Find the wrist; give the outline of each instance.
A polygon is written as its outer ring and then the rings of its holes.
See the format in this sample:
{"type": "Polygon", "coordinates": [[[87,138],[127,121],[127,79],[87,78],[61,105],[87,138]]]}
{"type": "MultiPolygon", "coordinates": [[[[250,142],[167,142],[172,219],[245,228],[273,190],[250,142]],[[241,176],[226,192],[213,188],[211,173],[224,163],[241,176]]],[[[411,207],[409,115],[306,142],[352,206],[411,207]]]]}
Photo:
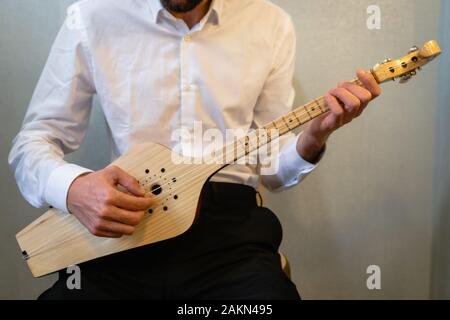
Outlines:
{"type": "Polygon", "coordinates": [[[83,178],[92,173],[93,172],[86,172],[81,174],[74,179],[70,185],[67,193],[66,204],[69,213],[73,213],[71,211],[71,207],[76,200],[78,192],[77,192],[80,187],[82,183],[83,178]]]}
{"type": "Polygon", "coordinates": [[[307,161],[313,164],[318,163],[319,159],[325,148],[329,135],[314,136],[307,132],[303,132],[300,136],[297,143],[297,151],[302,158],[307,161]]]}

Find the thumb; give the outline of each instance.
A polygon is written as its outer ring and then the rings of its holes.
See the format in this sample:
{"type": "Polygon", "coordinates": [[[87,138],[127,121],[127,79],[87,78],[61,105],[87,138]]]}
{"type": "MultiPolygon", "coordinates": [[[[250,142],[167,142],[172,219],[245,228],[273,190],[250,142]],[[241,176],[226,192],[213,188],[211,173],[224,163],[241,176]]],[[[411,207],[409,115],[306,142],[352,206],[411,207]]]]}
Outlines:
{"type": "Polygon", "coordinates": [[[111,166],[111,171],[112,177],[114,181],[122,186],[129,192],[136,196],[142,197],[145,195],[145,191],[143,187],[140,186],[138,182],[134,177],[130,175],[120,168],[116,166],[111,166]]]}

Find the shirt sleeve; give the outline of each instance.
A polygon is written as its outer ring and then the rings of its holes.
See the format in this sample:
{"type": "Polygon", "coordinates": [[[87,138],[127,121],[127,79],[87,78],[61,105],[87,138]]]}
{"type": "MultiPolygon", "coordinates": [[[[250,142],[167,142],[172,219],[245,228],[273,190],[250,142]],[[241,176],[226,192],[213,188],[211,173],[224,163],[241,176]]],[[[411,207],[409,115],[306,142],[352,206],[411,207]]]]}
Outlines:
{"type": "MultiPolygon", "coordinates": [[[[254,123],[255,127],[261,127],[288,113],[292,110],[292,106],[295,94],[293,87],[293,79],[295,63],[296,47],[296,37],[294,28],[290,18],[286,16],[277,32],[278,40],[275,46],[273,65],[272,69],[266,81],[255,107],[254,123]]],[[[275,155],[275,165],[271,164],[276,169],[266,175],[259,164],[257,169],[260,175],[262,184],[268,189],[272,191],[279,191],[294,186],[299,183],[311,172],[316,168],[316,165],[310,163],[303,159],[297,151],[296,145],[299,136],[291,133],[282,136],[278,139],[279,145],[277,155],[275,155]]],[[[269,153],[268,156],[273,157],[269,153]]]]}
{"type": "Polygon", "coordinates": [[[68,213],[66,202],[68,189],[75,178],[91,170],[64,161],[64,155],[78,149],[86,134],[91,112],[92,99],[95,92],[87,51],[85,37],[81,26],[75,27],[66,21],[62,27],[51,49],[48,59],[33,95],[20,131],[13,141],[8,160],[10,167],[14,174],[21,193],[29,203],[36,207],[52,206],[68,213]]]}

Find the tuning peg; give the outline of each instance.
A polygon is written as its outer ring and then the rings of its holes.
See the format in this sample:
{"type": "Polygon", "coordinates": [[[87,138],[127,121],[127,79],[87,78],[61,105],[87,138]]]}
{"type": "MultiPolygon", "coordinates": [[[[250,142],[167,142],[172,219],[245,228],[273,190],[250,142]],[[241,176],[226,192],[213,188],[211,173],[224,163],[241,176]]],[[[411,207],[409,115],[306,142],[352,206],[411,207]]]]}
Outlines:
{"type": "Polygon", "coordinates": [[[390,58],[385,59],[382,63],[382,64],[386,64],[387,63],[392,62],[392,59],[390,58]]]}
{"type": "Polygon", "coordinates": [[[409,51],[409,53],[411,53],[419,51],[419,48],[417,46],[413,46],[409,51]]]}
{"type": "Polygon", "coordinates": [[[411,78],[410,76],[402,76],[399,82],[399,83],[404,84],[408,82],[411,78]]]}
{"type": "Polygon", "coordinates": [[[401,76],[400,79],[401,77],[400,83],[404,84],[405,83],[409,81],[412,77],[416,75],[416,70],[415,72],[414,70],[410,72],[401,76]]]}

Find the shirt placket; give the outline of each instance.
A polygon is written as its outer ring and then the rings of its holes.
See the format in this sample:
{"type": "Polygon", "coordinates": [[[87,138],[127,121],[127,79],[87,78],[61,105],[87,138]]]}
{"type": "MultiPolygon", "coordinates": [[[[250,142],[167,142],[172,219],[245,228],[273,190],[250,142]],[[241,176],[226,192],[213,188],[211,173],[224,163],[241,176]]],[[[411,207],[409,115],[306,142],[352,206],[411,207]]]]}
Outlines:
{"type": "Polygon", "coordinates": [[[181,116],[180,123],[183,129],[190,132],[190,136],[183,137],[182,148],[183,154],[187,156],[194,156],[193,143],[194,134],[195,108],[196,94],[192,81],[191,68],[192,60],[189,59],[192,43],[192,32],[185,32],[181,38],[180,49],[180,93],[181,100],[180,103],[180,114],[181,116]]]}
{"type": "Polygon", "coordinates": [[[195,137],[196,134],[199,135],[198,128],[202,126],[196,120],[196,105],[198,101],[198,90],[196,85],[192,81],[192,70],[196,67],[192,65],[196,59],[190,59],[190,55],[192,54],[192,49],[194,34],[200,32],[204,27],[209,16],[209,14],[203,18],[203,20],[192,29],[189,29],[185,23],[180,20],[175,20],[176,29],[181,33],[180,42],[180,81],[179,85],[180,95],[180,124],[183,133],[187,131],[191,134],[189,135],[181,137],[181,151],[183,155],[188,156],[201,157],[202,148],[197,148],[197,142],[199,137],[195,137]]]}

